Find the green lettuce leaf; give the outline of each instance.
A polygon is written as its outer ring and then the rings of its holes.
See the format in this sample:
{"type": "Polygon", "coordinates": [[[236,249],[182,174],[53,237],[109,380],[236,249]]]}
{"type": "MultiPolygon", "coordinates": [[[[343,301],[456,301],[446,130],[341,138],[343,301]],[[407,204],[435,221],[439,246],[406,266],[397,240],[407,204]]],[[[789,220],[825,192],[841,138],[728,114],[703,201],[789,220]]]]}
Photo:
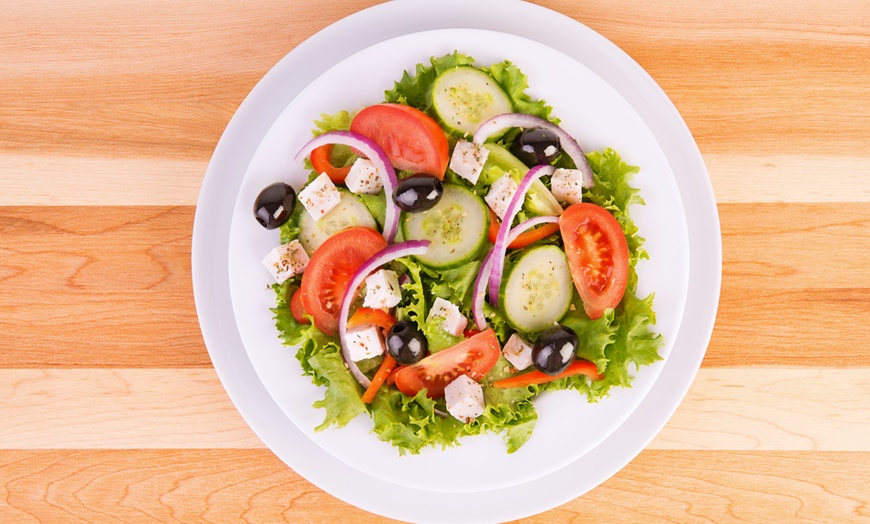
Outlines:
{"type": "Polygon", "coordinates": [[[272,309],[279,335],[285,345],[298,346],[296,355],[305,375],[310,377],[313,384],[326,387],[324,399],[315,402],[314,407],[324,409],[325,414],[323,423],[316,427],[317,431],[333,426],[342,427],[365,410],[365,406],[360,399],[361,395],[360,387],[345,366],[338,339],[325,334],[312,324],[302,324],[296,321],[289,309],[287,300],[298,287],[298,280],[291,279],[281,285],[273,284],[273,289],[276,293],[276,307],[272,309]]]}
{"type": "Polygon", "coordinates": [[[482,415],[470,423],[469,433],[488,431],[501,434],[506,444],[508,454],[518,450],[531,436],[537,419],[537,412],[532,401],[534,392],[527,388],[495,388],[490,385],[495,381],[512,375],[512,365],[501,356],[493,369],[488,373],[483,383],[484,397],[486,401],[486,408],[482,415]]]}
{"type": "Polygon", "coordinates": [[[551,116],[552,108],[542,100],[533,100],[526,92],[529,86],[527,76],[510,61],[506,60],[488,67],[488,72],[501,86],[505,90],[512,102],[515,111],[533,115],[558,124],[559,120],[551,116]]]}
{"type": "Polygon", "coordinates": [[[366,411],[365,405],[361,400],[360,386],[354,377],[347,371],[338,343],[332,342],[320,348],[309,357],[307,361],[312,371],[315,383],[323,383],[326,387],[324,399],[314,402],[313,407],[325,409],[325,419],[319,426],[315,427],[315,431],[320,431],[332,426],[343,427],[355,417],[366,411]]]}
{"type": "Polygon", "coordinates": [[[373,432],[383,441],[389,442],[398,448],[400,454],[410,453],[415,454],[426,446],[439,446],[443,448],[456,445],[458,437],[464,433],[463,423],[451,417],[442,417],[435,413],[436,401],[427,398],[425,389],[413,397],[407,396],[395,389],[381,388],[376,395],[370,407],[374,424],[373,432]]]}

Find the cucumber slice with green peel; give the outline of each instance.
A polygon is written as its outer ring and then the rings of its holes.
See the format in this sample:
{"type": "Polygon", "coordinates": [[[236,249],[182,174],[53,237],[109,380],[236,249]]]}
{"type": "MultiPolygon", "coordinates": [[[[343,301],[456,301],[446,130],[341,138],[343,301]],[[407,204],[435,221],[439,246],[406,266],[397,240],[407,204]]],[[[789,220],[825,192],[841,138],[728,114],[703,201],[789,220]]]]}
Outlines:
{"type": "Polygon", "coordinates": [[[352,227],[366,227],[378,230],[377,222],[366,205],[350,192],[344,189],[339,189],[341,196],[340,203],[328,213],[318,220],[314,219],[308,212],[304,211],[300,214],[299,225],[300,231],[299,240],[308,255],[311,256],[317,248],[331,236],[352,227]]]}
{"type": "Polygon", "coordinates": [[[444,127],[450,132],[461,136],[472,135],[483,122],[496,115],[513,111],[512,102],[500,85],[487,73],[471,66],[457,66],[441,73],[434,81],[430,95],[433,109],[444,127]]]}
{"type": "Polygon", "coordinates": [[[441,269],[456,267],[470,261],[476,257],[488,240],[489,216],[488,208],[484,201],[470,190],[462,186],[454,184],[444,184],[443,194],[440,201],[429,210],[413,213],[404,213],[402,224],[402,232],[406,240],[429,240],[431,243],[427,252],[416,257],[422,263],[432,268],[441,269]]]}
{"type": "Polygon", "coordinates": [[[517,330],[529,333],[538,332],[554,324],[565,315],[569,308],[573,292],[573,283],[566,255],[562,249],[554,245],[545,245],[526,249],[510,267],[500,289],[499,298],[499,307],[504,313],[509,324],[517,330]]]}
{"type": "MultiPolygon", "coordinates": [[[[519,183],[528,171],[530,169],[506,148],[496,143],[486,143],[482,145],[489,151],[482,173],[481,180],[494,179],[488,183],[491,183],[503,172],[511,172],[515,181],[519,183]],[[487,177],[488,171],[499,173],[495,176],[487,177]],[[492,170],[493,166],[499,170],[492,170]]],[[[544,216],[557,216],[561,214],[563,209],[552,193],[540,180],[535,180],[526,195],[525,206],[532,214],[544,216]]]]}

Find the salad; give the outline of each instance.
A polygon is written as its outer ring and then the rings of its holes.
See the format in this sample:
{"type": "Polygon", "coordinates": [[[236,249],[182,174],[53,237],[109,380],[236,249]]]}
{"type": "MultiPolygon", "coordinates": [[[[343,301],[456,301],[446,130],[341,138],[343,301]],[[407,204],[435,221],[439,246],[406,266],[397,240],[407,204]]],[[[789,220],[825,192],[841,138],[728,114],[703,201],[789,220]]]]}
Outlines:
{"type": "Polygon", "coordinates": [[[653,296],[637,297],[637,261],[648,256],[628,208],[644,202],[630,181],[638,171],[610,149],[585,153],[545,102],[527,95],[528,79],[510,60],[486,66],[456,51],[404,72],[380,103],[323,116],[314,123],[313,138],[295,155],[311,174],[299,191],[280,181],[263,189],[254,203],[254,215],[263,227],[280,230],[280,244],[262,260],[275,279],[274,319],[283,344],[295,347],[304,374],[324,390],[324,397],[313,405],[326,413],[317,430],[342,426],[366,412],[373,420],[373,433],[403,453],[417,453],[427,446],[455,446],[462,437],[490,431],[501,435],[510,454],[532,437],[537,415],[533,399],[547,391],[574,390],[593,403],[607,396],[612,387],[630,387],[635,370],[660,359],[661,336],[654,332],[653,296]]]}

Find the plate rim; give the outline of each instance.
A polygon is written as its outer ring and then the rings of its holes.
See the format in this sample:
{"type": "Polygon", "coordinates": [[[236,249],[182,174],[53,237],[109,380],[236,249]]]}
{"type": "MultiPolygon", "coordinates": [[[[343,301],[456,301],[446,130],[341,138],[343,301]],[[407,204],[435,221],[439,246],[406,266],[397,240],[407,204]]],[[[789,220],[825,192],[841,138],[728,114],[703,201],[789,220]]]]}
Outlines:
{"type": "MultiPolygon", "coordinates": [[[[618,454],[627,459],[599,465],[601,469],[590,487],[564,489],[532,504],[500,504],[501,511],[489,507],[483,515],[467,511],[479,503],[478,493],[438,493],[439,499],[450,498],[453,504],[425,504],[426,491],[408,490],[407,496],[419,499],[412,505],[395,506],[395,485],[362,474],[367,485],[352,493],[326,471],[348,468],[330,455],[311,460],[314,449],[307,449],[308,460],[272,449],[286,464],[325,491],[362,509],[399,519],[419,520],[421,514],[432,520],[510,520],[543,511],[573,499],[603,482],[635,457],[663,427],[685,395],[703,359],[716,316],[721,278],[721,236],[712,187],[699,151],[683,119],[662,90],[645,71],[613,43],[574,19],[540,6],[517,1],[482,0],[471,6],[455,0],[441,1],[436,8],[408,0],[396,0],[360,11],[328,26],[292,50],[265,75],[239,107],[222,135],[207,169],[196,210],[191,260],[195,303],[206,346],[221,382],[242,416],[264,443],[286,439],[288,429],[299,431],[271,398],[264,405],[262,395],[265,389],[253,369],[244,351],[234,357],[231,348],[241,344],[235,322],[223,322],[217,299],[228,295],[227,259],[213,253],[227,253],[229,235],[215,242],[215,229],[229,231],[230,218],[220,219],[223,184],[215,183],[221,172],[235,172],[239,183],[262,137],[278,116],[270,118],[261,101],[277,96],[275,81],[296,68],[305,61],[326,64],[319,70],[305,69],[299,90],[334,64],[363,47],[406,34],[426,30],[462,27],[494,30],[529,38],[573,56],[570,45],[592,41],[600,55],[593,54],[593,64],[582,62],[612,85],[616,75],[621,87],[614,86],[646,120],[648,115],[635,102],[645,100],[670,132],[664,138],[651,127],[661,145],[676,177],[677,170],[668,151],[685,149],[683,159],[702,198],[682,200],[687,215],[705,216],[706,222],[689,220],[689,269],[696,269],[694,260],[706,259],[707,271],[690,271],[689,289],[678,339],[683,338],[687,315],[697,316],[700,309],[710,314],[693,331],[690,344],[701,347],[679,366],[677,394],[665,395],[666,406],[651,426],[633,415],[614,433],[629,431],[634,435],[618,454]],[[442,14],[452,5],[462,5],[467,14],[461,26],[442,14]],[[547,19],[549,30],[529,35],[528,16],[547,19]],[[399,28],[400,24],[387,24],[391,31],[375,31],[390,19],[416,19],[416,26],[399,28]],[[373,495],[386,484],[391,489],[390,504],[379,503],[373,495]],[[699,259],[695,258],[697,234],[707,235],[699,259]],[[498,18],[480,21],[491,15],[494,7],[504,14],[498,18]],[[692,283],[706,276],[704,291],[692,283]],[[707,307],[688,308],[693,298],[707,307]],[[606,75],[600,67],[620,66],[606,75]],[[231,141],[236,148],[230,156],[226,147],[231,141]],[[249,121],[262,133],[250,133],[249,121]],[[238,153],[239,145],[251,155],[238,153]],[[243,126],[248,134],[239,138],[243,126]],[[276,413],[285,420],[273,420],[276,413]],[[454,505],[454,511],[443,510],[454,505]]],[[[582,458],[541,479],[494,491],[511,501],[524,500],[520,493],[511,493],[526,486],[556,481],[570,471],[582,458]]],[[[604,451],[617,445],[612,437],[593,451],[604,451]]],[[[323,449],[303,435],[303,448],[323,449]]],[[[342,478],[360,477],[359,472],[343,472],[342,478]]],[[[676,368],[667,364],[661,375],[676,368]]],[[[652,400],[648,394],[640,406],[652,400]]],[[[228,200],[235,202],[235,191],[228,200]]],[[[681,195],[684,188],[678,179],[681,195]]]]}

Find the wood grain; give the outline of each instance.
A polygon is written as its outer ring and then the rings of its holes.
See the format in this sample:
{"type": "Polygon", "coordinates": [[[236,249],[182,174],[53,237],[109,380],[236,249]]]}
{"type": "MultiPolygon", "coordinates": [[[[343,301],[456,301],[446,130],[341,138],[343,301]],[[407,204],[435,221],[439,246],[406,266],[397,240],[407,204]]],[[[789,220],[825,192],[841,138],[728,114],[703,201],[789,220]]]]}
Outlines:
{"type": "MultiPolygon", "coordinates": [[[[212,369],[68,369],[58,370],[0,369],[0,448],[45,449],[204,448],[259,448],[263,445],[235,410],[212,369]]],[[[756,367],[701,369],[680,408],[648,448],[653,449],[843,451],[870,451],[870,372],[870,368],[831,369],[756,367]]]]}
{"type": "MultiPolygon", "coordinates": [[[[195,317],[189,262],[192,224],[199,185],[220,133],[251,88],[282,56],[326,25],[381,0],[317,1],[148,0],[59,2],[0,0],[0,339],[0,522],[387,522],[328,495],[293,472],[262,445],[232,405],[212,369],[195,317]]],[[[723,283],[717,324],[703,365],[684,402],[649,448],[611,479],[585,495],[522,523],[617,522],[870,522],[870,351],[870,269],[870,10],[865,0],[714,0],[694,3],[681,0],[536,0],[596,30],[634,58],[666,92],[690,127],[706,162],[719,206],[723,237],[723,283]]]]}
{"type": "MultiPolygon", "coordinates": [[[[210,366],[195,315],[189,270],[189,253],[194,209],[189,207],[131,207],[122,212],[116,207],[87,207],[31,208],[18,206],[0,208],[0,306],[6,313],[0,317],[0,367],[135,367],[210,366]]],[[[870,205],[865,203],[791,204],[724,204],[719,207],[723,238],[723,285],[717,322],[704,366],[800,365],[823,366],[870,365],[870,354],[863,349],[870,336],[870,272],[866,271],[866,253],[870,252],[870,205]],[[839,333],[835,353],[831,349],[830,333],[839,333]]]]}
{"type": "Polygon", "coordinates": [[[4,367],[116,367],[120,366],[141,367],[202,366],[209,364],[195,313],[190,272],[190,250],[193,208],[153,207],[84,207],[66,208],[12,207],[0,209],[0,308],[5,312],[0,318],[0,361],[4,367]]]}
{"type": "MultiPolygon", "coordinates": [[[[337,500],[319,490],[293,472],[266,450],[155,450],[87,451],[55,450],[38,451],[0,450],[0,499],[0,520],[7,522],[284,522],[389,522],[337,500]]],[[[870,483],[870,465],[866,454],[842,453],[687,451],[660,451],[646,450],[618,474],[585,495],[549,512],[518,521],[525,523],[564,523],[597,521],[619,523],[654,522],[861,522],[870,517],[867,491],[860,488],[870,483]]]]}

